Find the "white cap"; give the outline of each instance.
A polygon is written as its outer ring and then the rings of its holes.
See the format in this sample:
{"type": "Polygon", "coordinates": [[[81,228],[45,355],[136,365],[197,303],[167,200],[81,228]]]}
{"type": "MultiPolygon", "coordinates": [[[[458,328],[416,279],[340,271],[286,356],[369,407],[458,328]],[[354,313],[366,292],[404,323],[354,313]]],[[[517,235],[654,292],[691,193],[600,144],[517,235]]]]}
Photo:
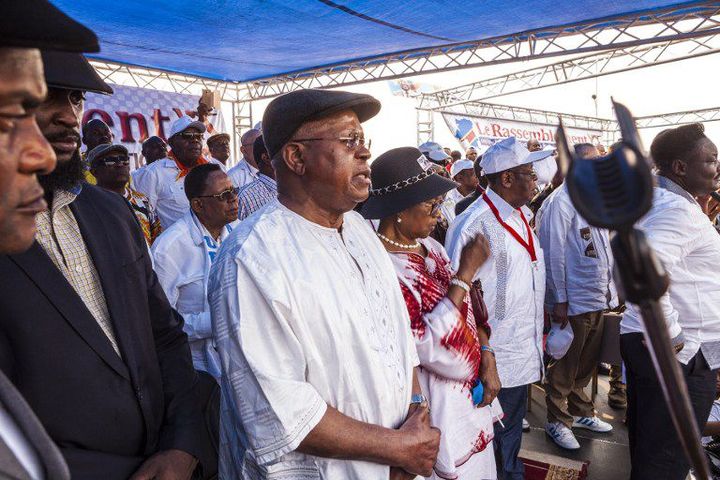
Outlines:
{"type": "Polygon", "coordinates": [[[574,333],[569,322],[564,328],[561,328],[561,324],[553,322],[550,331],[547,336],[545,348],[547,353],[554,359],[558,360],[566,355],[574,339],[574,333]]]}
{"type": "Polygon", "coordinates": [[[425,153],[433,151],[442,151],[442,149],[441,145],[435,142],[429,141],[418,146],[418,149],[423,153],[425,153]]]}
{"type": "Polygon", "coordinates": [[[450,158],[452,158],[450,156],[446,154],[443,150],[432,150],[426,153],[427,158],[428,157],[435,162],[441,162],[450,158]]]}
{"type": "Polygon", "coordinates": [[[509,137],[494,144],[483,153],[480,165],[485,174],[491,174],[501,172],[522,165],[535,162],[551,156],[553,152],[541,150],[535,152],[531,152],[520,142],[514,137],[509,137]]]}
{"type": "Polygon", "coordinates": [[[453,178],[459,173],[464,170],[473,169],[473,162],[467,159],[460,159],[451,165],[450,173],[450,177],[453,178]]]}
{"type": "Polygon", "coordinates": [[[184,115],[173,122],[171,126],[170,133],[168,139],[179,133],[180,133],[191,127],[196,129],[203,133],[206,131],[206,127],[203,122],[191,119],[188,115],[184,115]]]}

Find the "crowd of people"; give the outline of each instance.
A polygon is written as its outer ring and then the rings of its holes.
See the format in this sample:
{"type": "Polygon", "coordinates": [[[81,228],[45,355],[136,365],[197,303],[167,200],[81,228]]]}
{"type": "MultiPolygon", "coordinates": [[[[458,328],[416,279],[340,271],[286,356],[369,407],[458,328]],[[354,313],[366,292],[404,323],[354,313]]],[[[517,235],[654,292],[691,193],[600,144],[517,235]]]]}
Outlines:
{"type": "MultiPolygon", "coordinates": [[[[239,162],[232,162],[229,134],[208,131],[202,115],[175,119],[165,139],[153,135],[141,145],[145,165],[131,172],[128,148],[115,142],[110,127],[97,118],[82,124],[84,93],[113,94],[82,54],[100,49],[95,34],[43,0],[14,2],[0,19],[0,325],[0,477],[18,479],[414,479],[524,479],[520,452],[530,385],[541,381],[547,399],[546,434],[563,449],[579,449],[573,428],[609,433],[613,427],[599,418],[585,389],[598,365],[606,313],[622,310],[620,345],[624,365],[613,365],[611,405],[627,409],[632,480],[684,480],[690,468],[675,432],[645,343],[639,309],[618,299],[609,231],[589,225],[573,206],[550,146],[511,137],[461,153],[432,143],[394,148],[372,159],[362,124],[382,110],[373,96],[336,90],[298,90],[273,99],[264,112],[261,127],[242,134],[239,162]]],[[[710,436],[720,434],[716,382],[720,359],[720,282],[713,277],[720,258],[720,238],[713,221],[720,205],[710,197],[720,186],[718,151],[699,123],[663,130],[650,146],[657,180],[652,210],[638,223],[671,278],[670,289],[660,302],[700,429],[710,436]]],[[[604,147],[578,143],[576,156],[600,159],[604,147]]]]}

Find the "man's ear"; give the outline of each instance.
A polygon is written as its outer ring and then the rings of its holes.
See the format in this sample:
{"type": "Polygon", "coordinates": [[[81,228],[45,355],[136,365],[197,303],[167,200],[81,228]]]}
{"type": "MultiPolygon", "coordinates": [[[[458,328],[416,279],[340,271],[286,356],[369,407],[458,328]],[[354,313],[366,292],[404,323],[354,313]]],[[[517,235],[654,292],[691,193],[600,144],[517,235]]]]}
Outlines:
{"type": "Polygon", "coordinates": [[[291,142],[283,145],[281,152],[284,163],[288,169],[297,175],[300,176],[305,173],[306,165],[303,153],[303,146],[299,143],[291,142]]]}
{"type": "Polygon", "coordinates": [[[201,199],[197,198],[193,198],[190,203],[191,208],[193,212],[197,213],[202,211],[203,209],[203,204],[201,199]]]}
{"type": "Polygon", "coordinates": [[[506,188],[508,188],[512,187],[514,178],[514,174],[510,171],[506,171],[501,173],[501,185],[506,188]]]}

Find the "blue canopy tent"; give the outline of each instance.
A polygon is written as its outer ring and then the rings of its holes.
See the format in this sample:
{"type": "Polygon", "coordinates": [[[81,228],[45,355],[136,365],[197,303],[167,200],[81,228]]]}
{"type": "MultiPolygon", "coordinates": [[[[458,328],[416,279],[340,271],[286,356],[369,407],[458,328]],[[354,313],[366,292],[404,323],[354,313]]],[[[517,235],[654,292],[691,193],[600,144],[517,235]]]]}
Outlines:
{"type": "Polygon", "coordinates": [[[95,58],[127,65],[139,66],[222,81],[243,82],[270,78],[332,65],[341,65],[361,59],[381,59],[390,54],[454,45],[460,50],[465,43],[521,35],[517,38],[552,36],[558,28],[570,32],[574,26],[592,21],[598,30],[612,25],[618,17],[634,14],[648,15],[669,7],[691,11],[717,2],[676,2],[665,0],[532,0],[525,1],[489,0],[424,0],[402,1],[376,0],[184,0],[164,1],[132,0],[52,0],[56,5],[94,30],[100,38],[102,50],[95,58]]]}

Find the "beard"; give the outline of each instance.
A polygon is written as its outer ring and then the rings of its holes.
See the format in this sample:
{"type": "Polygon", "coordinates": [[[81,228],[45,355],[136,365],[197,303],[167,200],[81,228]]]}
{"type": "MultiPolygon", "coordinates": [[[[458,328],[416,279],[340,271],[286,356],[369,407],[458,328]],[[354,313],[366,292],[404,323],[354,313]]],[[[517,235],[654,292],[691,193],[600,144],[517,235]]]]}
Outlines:
{"type": "Polygon", "coordinates": [[[59,189],[68,191],[80,184],[84,179],[84,163],[80,154],[80,150],[78,148],[68,162],[58,163],[56,169],[48,175],[42,175],[38,176],[39,182],[45,191],[47,195],[59,189]]]}

